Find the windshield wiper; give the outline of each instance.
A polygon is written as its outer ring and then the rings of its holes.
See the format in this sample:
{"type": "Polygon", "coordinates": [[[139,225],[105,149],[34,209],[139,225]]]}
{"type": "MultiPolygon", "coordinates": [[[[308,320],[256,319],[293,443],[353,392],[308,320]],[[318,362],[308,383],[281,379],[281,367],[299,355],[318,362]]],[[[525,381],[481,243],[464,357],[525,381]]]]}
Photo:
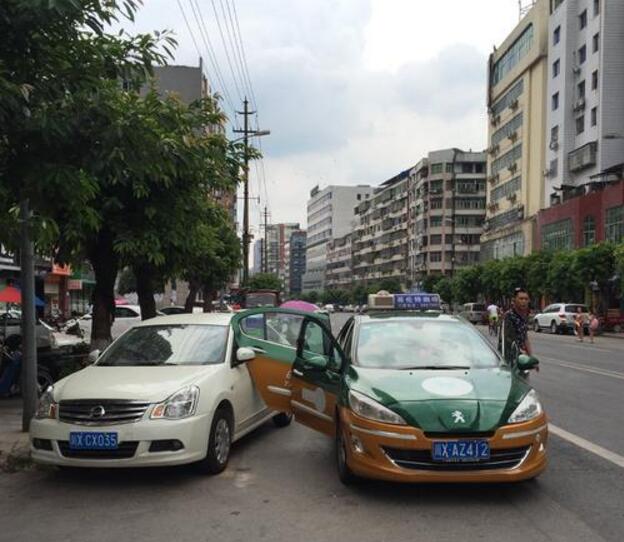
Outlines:
{"type": "Polygon", "coordinates": [[[458,365],[454,366],[432,365],[427,366],[417,366],[401,368],[403,370],[454,370],[471,369],[471,366],[466,366],[458,365]]]}

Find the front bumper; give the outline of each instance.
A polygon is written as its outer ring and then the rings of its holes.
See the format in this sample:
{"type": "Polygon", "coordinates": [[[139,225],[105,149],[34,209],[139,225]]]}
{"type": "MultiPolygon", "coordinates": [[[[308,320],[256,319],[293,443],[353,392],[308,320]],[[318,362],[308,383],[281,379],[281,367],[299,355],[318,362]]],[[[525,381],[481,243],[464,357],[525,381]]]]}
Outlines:
{"type": "Polygon", "coordinates": [[[206,455],[210,422],[210,415],[198,415],[182,420],[155,420],[145,419],[132,423],[99,426],[71,424],[51,419],[33,419],[31,423],[30,437],[32,458],[37,463],[62,466],[114,468],[119,467],[148,467],[186,464],[202,460],[206,455]],[[97,458],[84,453],[82,457],[67,457],[67,447],[62,444],[68,442],[70,432],[117,432],[120,449],[133,450],[136,442],[136,450],[128,457],[109,457],[104,453],[97,458]],[[183,448],[176,451],[149,451],[153,441],[176,440],[182,442],[183,448]],[[51,451],[34,446],[35,439],[46,441],[50,441],[51,451]]]}
{"type": "Polygon", "coordinates": [[[529,479],[539,475],[547,466],[546,446],[548,437],[547,418],[543,415],[529,422],[499,427],[493,436],[487,438],[493,457],[497,454],[501,457],[517,457],[518,461],[508,462],[501,469],[493,462],[486,467],[486,463],[480,464],[442,464],[438,463],[421,466],[413,461],[409,467],[398,465],[397,456],[408,458],[412,455],[420,457],[429,457],[434,441],[475,438],[468,434],[455,437],[429,437],[422,431],[413,427],[383,424],[361,418],[345,407],[341,411],[342,426],[347,445],[347,458],[350,469],[359,476],[398,482],[430,482],[434,483],[457,482],[514,482],[529,479]]]}

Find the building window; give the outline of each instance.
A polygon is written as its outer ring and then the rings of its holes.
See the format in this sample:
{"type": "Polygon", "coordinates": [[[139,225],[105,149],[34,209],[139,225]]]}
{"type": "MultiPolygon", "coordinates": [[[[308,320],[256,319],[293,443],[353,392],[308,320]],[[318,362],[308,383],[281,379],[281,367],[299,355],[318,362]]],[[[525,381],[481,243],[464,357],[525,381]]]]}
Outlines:
{"type": "Polygon", "coordinates": [[[577,99],[581,99],[585,98],[585,90],[586,86],[584,80],[577,84],[577,99]]]}
{"type": "Polygon", "coordinates": [[[429,239],[429,244],[432,245],[441,245],[442,241],[442,236],[439,234],[433,234],[435,235],[431,235],[429,239]]]}
{"type": "Polygon", "coordinates": [[[596,90],[598,87],[598,70],[595,70],[592,74],[592,79],[591,86],[592,90],[596,90]]]}
{"type": "Polygon", "coordinates": [[[553,45],[557,45],[560,41],[561,37],[561,27],[559,26],[554,30],[553,35],[553,45]]]}
{"type": "Polygon", "coordinates": [[[560,71],[560,60],[558,59],[553,63],[552,68],[552,77],[555,78],[559,75],[560,71]]]}
{"type": "Polygon", "coordinates": [[[558,143],[559,127],[560,126],[556,125],[551,128],[551,133],[550,142],[551,144],[556,143],[558,143]]]}
{"type": "Polygon", "coordinates": [[[499,144],[501,141],[515,132],[522,126],[523,122],[523,116],[521,112],[498,130],[492,134],[491,141],[492,145],[499,144]]]}
{"type": "Polygon", "coordinates": [[[606,232],[606,240],[614,243],[618,243],[624,240],[624,206],[620,206],[618,207],[614,207],[607,209],[606,214],[605,228],[606,232]]]}
{"type": "Polygon", "coordinates": [[[550,176],[555,177],[558,175],[558,158],[556,158],[550,161],[550,176]]]}
{"type": "Polygon", "coordinates": [[[600,13],[600,0],[594,0],[593,5],[593,12],[594,16],[598,16],[600,13]]]}
{"type": "Polygon", "coordinates": [[[453,173],[453,164],[451,163],[446,163],[445,168],[446,173],[453,173]]]}
{"type": "Polygon", "coordinates": [[[441,262],[442,258],[442,253],[440,252],[430,252],[429,255],[429,261],[432,262],[441,262]]]}
{"type": "Polygon", "coordinates": [[[553,111],[558,109],[559,107],[559,94],[557,91],[556,93],[552,95],[551,103],[551,107],[553,111]]]}
{"type": "Polygon", "coordinates": [[[579,65],[584,63],[586,61],[587,55],[587,49],[585,45],[583,45],[578,51],[578,59],[579,65]]]}
{"type": "Polygon", "coordinates": [[[585,129],[585,119],[584,115],[579,116],[581,117],[576,118],[575,125],[576,123],[576,135],[579,135],[583,133],[585,129]]]}
{"type": "Polygon", "coordinates": [[[512,45],[500,58],[494,65],[492,72],[492,86],[496,85],[527,55],[531,48],[534,40],[534,29],[531,23],[512,45]]]}
{"type": "Polygon", "coordinates": [[[597,125],[597,107],[595,107],[591,109],[591,125],[592,127],[597,125]]]}
{"type": "Polygon", "coordinates": [[[443,207],[443,198],[434,198],[430,200],[430,208],[433,209],[442,209],[443,207]]]}
{"type": "Polygon", "coordinates": [[[494,175],[504,168],[510,166],[522,157],[522,146],[523,145],[519,144],[503,155],[492,162],[491,169],[492,174],[494,175]]]}
{"type": "Polygon", "coordinates": [[[432,164],[431,167],[431,175],[440,174],[443,172],[443,165],[442,163],[438,163],[436,164],[432,164]]]}
{"type": "Polygon", "coordinates": [[[430,217],[430,227],[438,227],[442,226],[442,216],[434,216],[430,217]]]}
{"type": "Polygon", "coordinates": [[[357,194],[357,200],[360,201],[361,199],[362,194],[361,196],[361,194],[357,194]]]}
{"type": "Polygon", "coordinates": [[[493,189],[490,193],[490,200],[493,202],[500,200],[504,197],[508,197],[513,195],[520,189],[521,185],[521,177],[516,177],[502,184],[493,189]]]}
{"type": "Polygon", "coordinates": [[[579,16],[579,25],[580,29],[584,29],[587,25],[587,10],[584,10],[579,16]]]}
{"type": "Polygon", "coordinates": [[[583,245],[588,246],[594,244],[596,239],[596,229],[595,220],[593,216],[589,215],[585,217],[583,224],[583,245]]]}
{"type": "Polygon", "coordinates": [[[508,107],[517,102],[519,98],[522,94],[524,89],[523,83],[524,79],[520,79],[515,85],[494,104],[492,105],[491,110],[491,114],[493,117],[498,115],[504,111],[508,107]]]}
{"type": "Polygon", "coordinates": [[[571,219],[565,219],[554,223],[543,226],[542,231],[542,249],[555,251],[560,250],[567,250],[572,248],[573,228],[571,219]]]}
{"type": "Polygon", "coordinates": [[[595,53],[599,51],[599,33],[597,33],[593,36],[592,41],[592,49],[593,53],[595,53]]]}

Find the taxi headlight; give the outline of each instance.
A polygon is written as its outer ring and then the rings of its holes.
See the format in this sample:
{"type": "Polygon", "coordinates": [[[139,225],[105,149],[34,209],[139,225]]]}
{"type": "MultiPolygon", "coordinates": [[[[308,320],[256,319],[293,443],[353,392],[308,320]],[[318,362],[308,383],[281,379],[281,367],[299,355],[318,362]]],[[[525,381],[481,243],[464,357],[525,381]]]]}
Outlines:
{"type": "Polygon", "coordinates": [[[535,390],[530,390],[511,415],[507,423],[517,423],[529,421],[537,417],[543,413],[543,409],[535,390]]]}
{"type": "Polygon", "coordinates": [[[153,419],[181,419],[192,416],[195,412],[199,397],[199,388],[195,386],[191,386],[180,389],[166,400],[154,406],[150,417],[153,419]]]}
{"type": "Polygon", "coordinates": [[[43,393],[40,397],[38,401],[37,408],[35,414],[35,418],[40,419],[50,418],[51,419],[55,419],[57,410],[57,404],[54,399],[53,392],[54,391],[52,386],[49,386],[43,393]]]}
{"type": "Polygon", "coordinates": [[[369,397],[358,392],[350,390],[348,396],[349,404],[352,410],[361,417],[384,423],[400,425],[407,425],[402,417],[369,397]]]}

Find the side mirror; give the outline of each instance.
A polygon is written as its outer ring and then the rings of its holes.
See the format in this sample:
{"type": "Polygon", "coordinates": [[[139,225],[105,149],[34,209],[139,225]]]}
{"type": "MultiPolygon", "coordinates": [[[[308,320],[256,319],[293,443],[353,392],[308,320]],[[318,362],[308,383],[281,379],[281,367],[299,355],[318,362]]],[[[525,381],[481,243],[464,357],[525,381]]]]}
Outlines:
{"type": "Polygon", "coordinates": [[[523,371],[527,371],[535,368],[539,366],[539,360],[535,357],[524,354],[518,356],[516,364],[518,369],[523,371]]]}
{"type": "Polygon", "coordinates": [[[328,360],[325,356],[319,355],[315,355],[308,358],[304,358],[304,363],[306,367],[316,370],[323,370],[327,369],[328,365],[328,360]]]}
{"type": "Polygon", "coordinates": [[[92,315],[88,313],[84,315],[83,315],[82,319],[86,320],[90,320],[92,319],[92,315]]]}
{"type": "Polygon", "coordinates": [[[96,362],[96,361],[99,357],[101,353],[102,352],[98,349],[91,351],[88,356],[88,364],[92,364],[96,362]]]}
{"type": "Polygon", "coordinates": [[[253,349],[246,347],[239,347],[236,352],[236,360],[241,363],[253,360],[255,357],[255,353],[253,349]]]}

